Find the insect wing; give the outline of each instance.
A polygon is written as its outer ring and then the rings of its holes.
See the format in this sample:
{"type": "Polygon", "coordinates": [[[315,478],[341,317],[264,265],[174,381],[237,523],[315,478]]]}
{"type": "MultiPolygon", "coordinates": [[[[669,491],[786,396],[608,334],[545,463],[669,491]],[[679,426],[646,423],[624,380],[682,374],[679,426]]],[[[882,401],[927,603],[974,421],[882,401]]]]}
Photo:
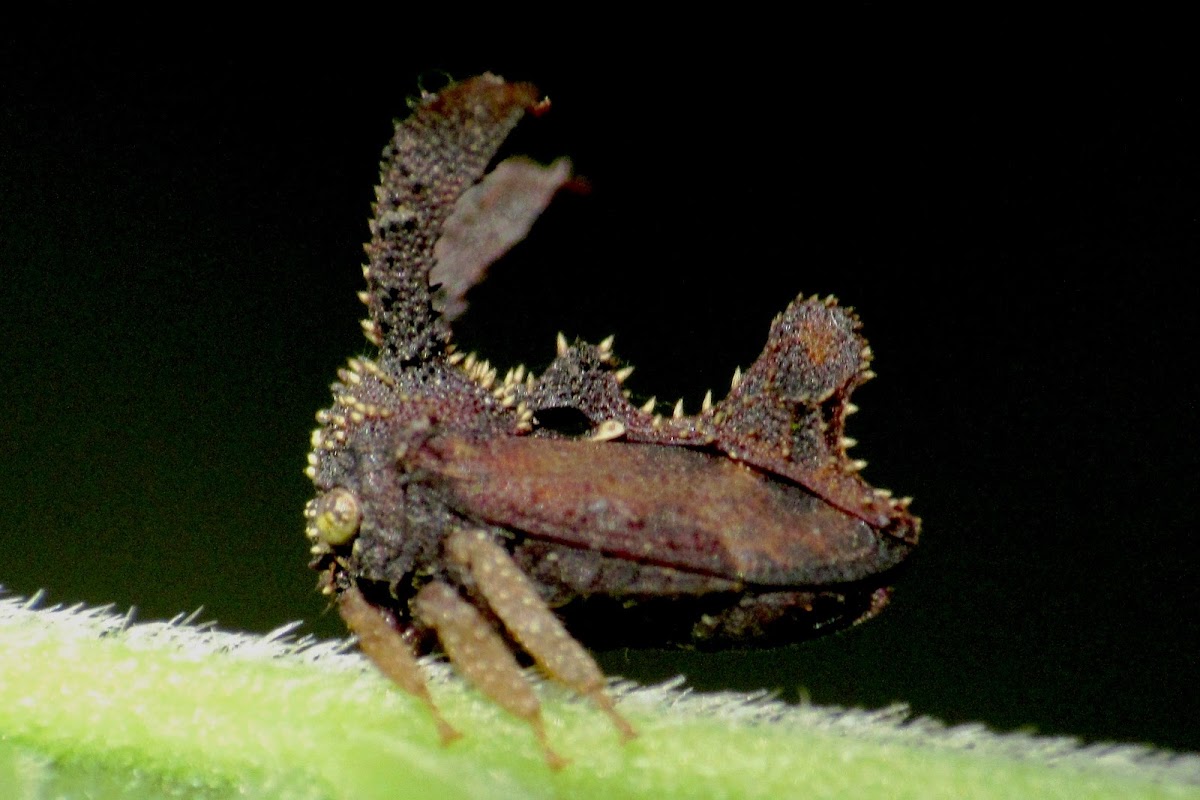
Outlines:
{"type": "Polygon", "coordinates": [[[727,578],[747,584],[789,586],[836,583],[861,579],[898,564],[908,552],[904,544],[877,534],[867,523],[841,512],[797,486],[724,458],[685,448],[622,443],[508,437],[483,439],[446,433],[427,441],[418,465],[446,488],[449,504],[465,516],[539,538],[641,562],[727,578]]]}

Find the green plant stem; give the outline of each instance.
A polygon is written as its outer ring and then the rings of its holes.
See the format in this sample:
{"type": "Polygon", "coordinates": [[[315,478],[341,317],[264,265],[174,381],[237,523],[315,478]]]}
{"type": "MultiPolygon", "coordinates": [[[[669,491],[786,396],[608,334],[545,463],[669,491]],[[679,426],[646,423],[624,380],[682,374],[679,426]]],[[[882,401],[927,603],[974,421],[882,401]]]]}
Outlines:
{"type": "Polygon", "coordinates": [[[283,632],[261,637],[223,633],[182,620],[135,625],[102,609],[36,609],[33,604],[11,598],[0,600],[0,797],[25,798],[84,795],[91,797],[270,797],[274,798],[543,797],[1067,798],[1200,797],[1200,757],[1170,756],[1133,746],[1080,747],[1066,740],[990,734],[978,726],[950,730],[929,721],[909,720],[901,707],[874,713],[792,706],[745,695],[693,695],[671,686],[645,689],[617,687],[621,708],[642,734],[623,747],[603,714],[551,686],[540,685],[551,740],[573,762],[559,773],[547,769],[528,729],[470,691],[439,664],[429,664],[435,700],[466,737],[442,748],[427,713],[418,703],[389,685],[341,643],[292,642],[283,632]]]}

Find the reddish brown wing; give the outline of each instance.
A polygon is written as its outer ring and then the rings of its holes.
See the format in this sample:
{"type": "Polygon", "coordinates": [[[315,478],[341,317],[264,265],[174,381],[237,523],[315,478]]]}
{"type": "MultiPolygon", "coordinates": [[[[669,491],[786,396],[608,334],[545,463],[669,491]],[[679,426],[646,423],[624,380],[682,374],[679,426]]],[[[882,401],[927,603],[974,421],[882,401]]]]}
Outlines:
{"type": "Polygon", "coordinates": [[[416,463],[447,489],[449,504],[468,517],[549,540],[643,562],[729,578],[749,584],[794,586],[857,580],[898,564],[907,552],[907,545],[877,534],[866,522],[841,512],[793,484],[777,480],[729,459],[679,447],[618,443],[505,437],[480,439],[445,432],[425,442],[416,463]]]}

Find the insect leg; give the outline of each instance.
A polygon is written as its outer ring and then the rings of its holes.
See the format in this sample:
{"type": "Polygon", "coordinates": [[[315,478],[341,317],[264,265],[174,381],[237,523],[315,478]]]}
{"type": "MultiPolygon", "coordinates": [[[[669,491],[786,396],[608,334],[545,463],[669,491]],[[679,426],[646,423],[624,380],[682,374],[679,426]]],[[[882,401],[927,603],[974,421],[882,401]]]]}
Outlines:
{"type": "Polygon", "coordinates": [[[502,621],[511,634],[532,657],[550,678],[591,699],[610,717],[625,741],[636,736],[636,731],[615,709],[612,698],[605,690],[605,677],[594,659],[569,633],[541,598],[532,584],[505,550],[492,541],[483,531],[460,531],[452,534],[447,541],[447,552],[451,559],[465,566],[492,610],[502,621]]]}
{"type": "Polygon", "coordinates": [[[414,612],[426,624],[434,629],[449,659],[466,678],[488,697],[514,715],[526,720],[530,724],[551,768],[560,770],[568,761],[549,747],[538,699],[504,640],[480,613],[447,584],[435,581],[421,588],[413,603],[414,612]]]}
{"type": "Polygon", "coordinates": [[[349,628],[358,638],[360,648],[384,675],[425,704],[431,712],[443,744],[448,744],[462,735],[441,716],[428,691],[423,673],[411,648],[375,607],[368,603],[357,586],[352,585],[338,596],[339,612],[349,628]]]}

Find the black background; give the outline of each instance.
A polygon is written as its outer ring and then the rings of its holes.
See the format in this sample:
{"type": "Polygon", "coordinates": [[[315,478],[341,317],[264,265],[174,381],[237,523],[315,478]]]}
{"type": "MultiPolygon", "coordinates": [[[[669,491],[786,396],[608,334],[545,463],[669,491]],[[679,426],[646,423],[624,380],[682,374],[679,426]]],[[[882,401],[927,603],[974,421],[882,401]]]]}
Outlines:
{"type": "Polygon", "coordinates": [[[804,689],[816,702],[877,707],[897,700],[943,720],[1198,749],[1196,499],[1197,291],[1193,285],[1199,227],[1197,84],[1161,59],[1146,63],[1119,40],[1015,39],[964,26],[951,44],[934,34],[900,33],[871,8],[773,38],[770,19],[747,31],[711,19],[700,34],[676,29],[602,35],[546,19],[470,47],[445,22],[407,28],[405,19],[369,18],[347,30],[259,31],[187,44],[170,35],[64,33],[58,25],[4,34],[0,93],[0,581],[14,594],[45,588],[51,601],[136,605],[143,620],[198,608],[227,628],[263,631],[297,618],[321,636],[342,634],[308,573],[300,512],[311,488],[301,473],[313,420],[338,365],[366,348],[358,329],[361,250],[380,150],[424,70],[464,76],[486,69],[537,82],[555,103],[549,117],[522,128],[514,145],[545,157],[569,152],[593,191],[560,199],[480,291],[458,336],[500,364],[549,362],[556,330],[594,340],[615,332],[617,354],[638,367],[629,384],[637,397],[682,398],[690,411],[758,354],[771,317],[798,293],[835,293],[863,317],[880,377],[859,392],[851,430],[872,482],[915,497],[925,537],[886,614],[845,634],[778,651],[705,654],[629,650],[602,654],[606,670],[649,683],[682,672],[697,689],[804,689]]]}

